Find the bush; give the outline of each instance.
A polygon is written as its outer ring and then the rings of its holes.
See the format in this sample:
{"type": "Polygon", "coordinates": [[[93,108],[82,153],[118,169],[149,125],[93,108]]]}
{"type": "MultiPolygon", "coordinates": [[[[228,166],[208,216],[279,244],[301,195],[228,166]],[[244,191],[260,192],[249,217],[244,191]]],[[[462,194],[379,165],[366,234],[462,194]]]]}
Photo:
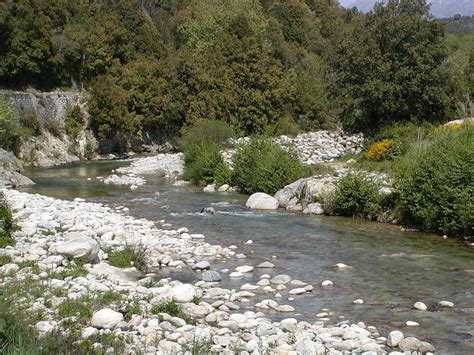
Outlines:
{"type": "Polygon", "coordinates": [[[284,149],[267,138],[263,137],[254,137],[248,143],[238,147],[237,152],[233,158],[233,166],[232,181],[241,191],[247,193],[262,192],[273,194],[288,184],[305,176],[309,173],[309,169],[306,169],[295,153],[284,149]]]}
{"type": "Polygon", "coordinates": [[[208,184],[215,181],[219,184],[223,184],[230,181],[230,171],[223,159],[220,152],[228,140],[234,136],[232,129],[226,123],[219,121],[203,121],[184,131],[180,144],[184,152],[185,170],[184,177],[196,184],[208,184]]]}
{"type": "Polygon", "coordinates": [[[200,183],[208,184],[215,181],[221,184],[228,182],[223,180],[229,179],[230,173],[229,169],[225,163],[221,154],[219,145],[212,143],[207,145],[203,144],[195,145],[192,154],[192,160],[189,156],[189,154],[185,155],[185,173],[184,175],[185,179],[189,180],[196,184],[202,184],[200,183]]]}
{"type": "Polygon", "coordinates": [[[76,140],[83,128],[84,124],[84,118],[80,108],[78,105],[74,105],[66,114],[65,119],[64,124],[65,122],[65,129],[68,136],[74,140],[76,140]]]}
{"type": "Polygon", "coordinates": [[[398,194],[398,201],[402,208],[406,222],[415,224],[427,230],[462,236],[472,236],[474,221],[474,185],[472,181],[474,174],[474,126],[467,126],[463,129],[445,132],[439,134],[433,139],[414,146],[396,168],[395,188],[398,194]]]}
{"type": "Polygon", "coordinates": [[[325,211],[330,214],[345,216],[363,217],[371,219],[375,219],[382,210],[380,203],[382,198],[378,191],[380,187],[379,184],[370,179],[366,176],[360,173],[350,173],[340,179],[337,183],[335,192],[331,195],[325,197],[325,211]]]}
{"type": "Polygon", "coordinates": [[[376,161],[380,161],[385,159],[388,158],[394,146],[394,141],[389,139],[384,139],[371,145],[367,151],[365,155],[367,159],[376,161]]]}
{"type": "Polygon", "coordinates": [[[46,122],[46,129],[54,136],[60,138],[62,135],[64,127],[63,126],[62,122],[58,120],[53,118],[49,118],[46,122]]]}
{"type": "Polygon", "coordinates": [[[151,310],[151,314],[165,313],[171,316],[181,318],[189,324],[195,324],[195,320],[185,313],[181,306],[174,301],[169,301],[159,305],[153,306],[151,310]]]}
{"type": "Polygon", "coordinates": [[[15,241],[11,234],[13,232],[18,229],[14,221],[10,207],[5,200],[4,202],[2,195],[0,193],[0,249],[10,245],[14,245],[15,241]]]}
{"type": "Polygon", "coordinates": [[[0,255],[0,267],[10,263],[12,262],[12,260],[11,256],[7,255],[0,255]]]}
{"type": "Polygon", "coordinates": [[[84,145],[84,150],[83,154],[84,158],[88,159],[88,160],[92,159],[92,158],[94,154],[94,146],[91,140],[88,139],[86,142],[85,147],[84,145]]]}
{"type": "Polygon", "coordinates": [[[189,152],[193,150],[195,146],[206,144],[213,144],[224,145],[229,139],[234,137],[235,135],[231,127],[223,121],[211,120],[206,120],[197,123],[194,125],[183,130],[180,145],[181,149],[185,152],[189,152]]]}
{"type": "Polygon", "coordinates": [[[0,148],[7,150],[14,150],[16,147],[19,139],[21,135],[20,128],[20,119],[18,115],[14,112],[10,104],[0,100],[0,148]]]}
{"type": "Polygon", "coordinates": [[[146,266],[145,257],[145,253],[146,251],[144,247],[140,246],[133,248],[130,246],[126,246],[124,250],[109,252],[108,259],[109,264],[116,267],[122,268],[126,268],[134,266],[139,270],[144,270],[146,266]]]}

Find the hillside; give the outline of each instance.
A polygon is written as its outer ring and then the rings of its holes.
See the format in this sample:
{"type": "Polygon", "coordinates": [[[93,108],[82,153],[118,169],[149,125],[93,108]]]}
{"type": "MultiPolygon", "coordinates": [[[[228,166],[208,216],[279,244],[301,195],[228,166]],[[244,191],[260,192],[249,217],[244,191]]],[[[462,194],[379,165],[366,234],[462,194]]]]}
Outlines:
{"type": "MultiPolygon", "coordinates": [[[[439,18],[445,18],[452,17],[457,14],[467,16],[474,15],[474,1],[470,0],[428,0],[428,2],[431,6],[430,12],[434,17],[439,18]]],[[[339,3],[343,6],[347,8],[357,7],[360,11],[367,12],[371,10],[376,2],[379,2],[376,0],[340,0],[339,3]]]]}

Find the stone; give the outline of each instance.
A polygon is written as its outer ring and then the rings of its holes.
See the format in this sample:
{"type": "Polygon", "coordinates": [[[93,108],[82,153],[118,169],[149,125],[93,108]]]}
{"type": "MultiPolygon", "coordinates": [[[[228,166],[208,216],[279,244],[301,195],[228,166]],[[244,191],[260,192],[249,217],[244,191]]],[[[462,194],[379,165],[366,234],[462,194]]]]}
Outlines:
{"type": "Polygon", "coordinates": [[[218,282],[222,280],[222,278],[218,271],[206,271],[204,272],[203,272],[201,276],[201,280],[208,282],[218,282]]]}
{"type": "Polygon", "coordinates": [[[215,192],[216,190],[215,184],[209,184],[211,185],[207,185],[203,190],[205,192],[215,192]]]}
{"type": "Polygon", "coordinates": [[[261,263],[256,266],[258,268],[273,268],[276,266],[272,263],[267,261],[265,261],[261,263]]]}
{"type": "Polygon", "coordinates": [[[291,306],[287,305],[281,305],[277,307],[274,309],[280,312],[294,312],[295,309],[291,306]]]}
{"type": "Polygon", "coordinates": [[[364,304],[364,301],[361,299],[357,299],[353,301],[353,304],[360,305],[364,304]]]}
{"type": "Polygon", "coordinates": [[[90,261],[92,261],[97,258],[97,256],[100,250],[99,244],[95,240],[85,236],[74,235],[69,239],[67,241],[56,244],[55,249],[57,253],[68,257],[77,258],[84,258],[90,261]]]}
{"type": "Polygon", "coordinates": [[[420,325],[418,322],[412,321],[407,321],[406,324],[406,326],[411,327],[416,327],[420,325]]]}
{"type": "Polygon", "coordinates": [[[334,265],[334,267],[340,269],[344,269],[349,268],[349,266],[343,263],[338,263],[334,265]]]}
{"type": "Polygon", "coordinates": [[[225,192],[229,190],[230,186],[227,184],[223,184],[225,185],[221,185],[218,189],[218,192],[225,192]]]}
{"type": "Polygon", "coordinates": [[[47,333],[53,331],[55,328],[52,324],[46,321],[41,321],[37,323],[36,324],[35,326],[38,331],[42,333],[47,333]]]}
{"type": "Polygon", "coordinates": [[[84,339],[86,339],[90,337],[98,334],[99,332],[100,331],[96,328],[92,327],[87,327],[83,329],[81,333],[81,337],[84,339]]]}
{"type": "Polygon", "coordinates": [[[453,308],[454,307],[454,303],[449,301],[440,301],[439,303],[438,301],[438,306],[443,307],[453,308]]]}
{"type": "Polygon", "coordinates": [[[315,355],[319,354],[323,354],[327,353],[325,347],[321,344],[314,342],[309,339],[304,338],[299,340],[298,340],[295,345],[295,351],[299,353],[300,354],[313,354],[315,355]]]}
{"type": "Polygon", "coordinates": [[[210,269],[211,266],[209,262],[207,261],[200,261],[192,266],[192,269],[195,270],[206,270],[210,269]]]}
{"type": "Polygon", "coordinates": [[[427,311],[428,307],[427,309],[426,303],[425,305],[423,302],[416,302],[413,307],[418,310],[423,311],[427,311]]]}
{"type": "Polygon", "coordinates": [[[173,300],[179,303],[187,303],[191,302],[193,298],[197,295],[196,289],[192,285],[188,284],[184,284],[173,287],[172,292],[172,296],[173,300]]]}
{"type": "Polygon", "coordinates": [[[271,196],[267,194],[263,193],[253,193],[248,199],[245,206],[251,209],[268,210],[274,210],[278,209],[279,205],[279,204],[278,200],[271,196]]]}
{"type": "Polygon", "coordinates": [[[332,287],[334,285],[332,281],[330,280],[326,280],[324,281],[320,284],[324,287],[332,287]]]}
{"type": "Polygon", "coordinates": [[[244,265],[242,266],[240,266],[236,267],[236,271],[239,272],[244,273],[248,273],[252,272],[254,268],[252,266],[244,265]]]}
{"type": "Polygon", "coordinates": [[[200,213],[203,214],[214,215],[216,212],[215,208],[211,207],[206,207],[202,209],[201,209],[200,213]]]}
{"type": "Polygon", "coordinates": [[[303,213],[305,214],[314,215],[320,215],[324,214],[324,211],[322,205],[319,203],[310,203],[303,209],[303,213]]]}
{"type": "Polygon", "coordinates": [[[291,281],[291,277],[288,275],[287,275],[281,274],[283,275],[278,275],[269,280],[273,284],[281,285],[282,284],[286,284],[290,282],[291,281]]]}
{"type": "Polygon", "coordinates": [[[401,351],[417,351],[419,348],[421,344],[421,341],[413,337],[410,337],[402,339],[398,345],[401,351]]]}
{"type": "Polygon", "coordinates": [[[103,329],[113,329],[117,324],[123,320],[123,315],[120,313],[108,308],[106,308],[101,310],[94,313],[92,317],[91,324],[94,328],[103,329]]]}
{"type": "Polygon", "coordinates": [[[297,289],[293,289],[289,291],[289,294],[292,295],[300,295],[306,293],[306,292],[305,288],[295,288],[297,289]]]}
{"type": "Polygon", "coordinates": [[[391,347],[397,347],[399,344],[404,338],[404,334],[400,331],[393,331],[389,333],[387,337],[387,345],[391,347]]]}

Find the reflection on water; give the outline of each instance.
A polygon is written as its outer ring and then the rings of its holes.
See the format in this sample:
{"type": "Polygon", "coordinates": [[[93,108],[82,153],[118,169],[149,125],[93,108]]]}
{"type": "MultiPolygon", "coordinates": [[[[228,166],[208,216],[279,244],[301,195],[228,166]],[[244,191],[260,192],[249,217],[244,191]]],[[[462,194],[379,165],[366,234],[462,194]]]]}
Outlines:
{"type": "MultiPolygon", "coordinates": [[[[401,327],[408,319],[421,323],[420,329],[401,329],[405,334],[417,336],[431,342],[443,353],[474,353],[474,269],[473,250],[460,241],[446,240],[434,235],[402,232],[399,228],[355,219],[300,215],[283,212],[250,212],[244,208],[245,196],[234,194],[205,193],[193,187],[175,187],[163,180],[148,176],[148,184],[132,192],[126,187],[105,185],[95,177],[109,175],[111,170],[121,166],[124,162],[92,162],[55,168],[33,170],[26,173],[38,184],[24,190],[60,198],[71,199],[77,197],[107,203],[112,206],[124,205],[130,208],[130,214],[155,220],[165,219],[176,227],[186,226],[193,232],[205,234],[208,242],[224,245],[236,245],[248,258],[214,265],[214,269],[229,268],[239,264],[255,265],[263,260],[271,260],[276,266],[270,273],[286,273],[296,278],[315,285],[315,290],[310,294],[299,296],[292,302],[285,300],[299,311],[297,318],[313,321],[323,307],[335,312],[331,319],[338,320],[340,315],[354,321],[360,321],[379,326],[384,332],[401,327]],[[423,301],[434,311],[422,312],[411,309],[415,301],[423,301]],[[437,309],[436,304],[442,300],[453,301],[456,305],[455,309],[437,309]],[[336,286],[331,289],[323,289],[317,285],[326,278],[332,280],[336,286]],[[202,207],[213,206],[218,213],[211,216],[198,213],[202,207]],[[351,265],[351,269],[336,271],[332,266],[339,262],[351,265]],[[366,302],[362,305],[353,305],[352,301],[360,297],[366,302]],[[244,244],[250,238],[255,244],[244,244]]],[[[244,282],[256,282],[268,269],[257,270],[243,280],[222,280],[223,287],[237,288],[244,282]]],[[[197,281],[197,274],[190,270],[182,271],[163,270],[163,274],[188,282],[197,281]]],[[[282,315],[272,314],[275,319],[282,315]]]]}

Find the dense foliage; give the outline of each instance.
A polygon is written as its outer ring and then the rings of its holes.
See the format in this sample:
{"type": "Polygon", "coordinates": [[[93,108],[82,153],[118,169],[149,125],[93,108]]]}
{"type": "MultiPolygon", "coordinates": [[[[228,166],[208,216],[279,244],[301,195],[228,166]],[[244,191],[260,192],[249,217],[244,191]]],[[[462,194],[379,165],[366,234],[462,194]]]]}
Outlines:
{"type": "Polygon", "coordinates": [[[340,179],[337,184],[335,192],[325,197],[324,205],[326,213],[344,216],[350,216],[363,217],[371,219],[377,218],[382,209],[380,203],[382,198],[379,192],[380,185],[363,174],[349,173],[340,179]]]}
{"type": "Polygon", "coordinates": [[[428,230],[463,236],[472,236],[474,223],[474,128],[471,124],[463,128],[440,132],[431,140],[425,141],[413,147],[403,160],[398,169],[396,184],[400,204],[408,222],[414,223],[428,230]]]}
{"type": "Polygon", "coordinates": [[[291,151],[286,150],[280,146],[271,142],[268,138],[255,136],[249,142],[238,147],[237,152],[233,158],[233,162],[232,183],[239,188],[239,190],[246,193],[263,192],[273,195],[279,190],[290,183],[304,177],[309,173],[307,168],[305,168],[297,156],[291,151]]]}
{"type": "Polygon", "coordinates": [[[192,127],[185,130],[182,139],[181,146],[184,152],[185,172],[184,177],[197,184],[203,183],[208,184],[215,181],[220,184],[229,182],[230,176],[230,171],[224,161],[220,151],[228,140],[234,136],[232,129],[226,123],[219,121],[207,120],[198,123],[192,127]]]}
{"type": "Polygon", "coordinates": [[[20,123],[20,119],[18,115],[16,115],[10,105],[0,100],[0,148],[8,150],[14,150],[17,142],[21,134],[20,123]]]}
{"type": "Polygon", "coordinates": [[[439,121],[464,114],[472,96],[472,79],[466,42],[450,50],[459,54],[449,58],[442,21],[429,19],[425,0],[389,0],[386,7],[379,5],[367,15],[342,8],[333,0],[179,0],[175,1],[135,0],[48,1],[44,0],[9,1],[0,2],[0,85],[13,88],[31,86],[42,88],[64,87],[85,88],[90,92],[91,127],[101,141],[103,150],[125,150],[142,141],[171,138],[178,135],[182,128],[207,119],[225,121],[242,134],[266,131],[270,125],[274,133],[333,127],[340,123],[354,129],[375,130],[380,126],[399,121],[439,121]]]}
{"type": "Polygon", "coordinates": [[[16,230],[16,225],[10,207],[4,199],[0,192],[0,248],[5,248],[6,246],[15,244],[15,240],[12,236],[12,232],[16,230]]]}

